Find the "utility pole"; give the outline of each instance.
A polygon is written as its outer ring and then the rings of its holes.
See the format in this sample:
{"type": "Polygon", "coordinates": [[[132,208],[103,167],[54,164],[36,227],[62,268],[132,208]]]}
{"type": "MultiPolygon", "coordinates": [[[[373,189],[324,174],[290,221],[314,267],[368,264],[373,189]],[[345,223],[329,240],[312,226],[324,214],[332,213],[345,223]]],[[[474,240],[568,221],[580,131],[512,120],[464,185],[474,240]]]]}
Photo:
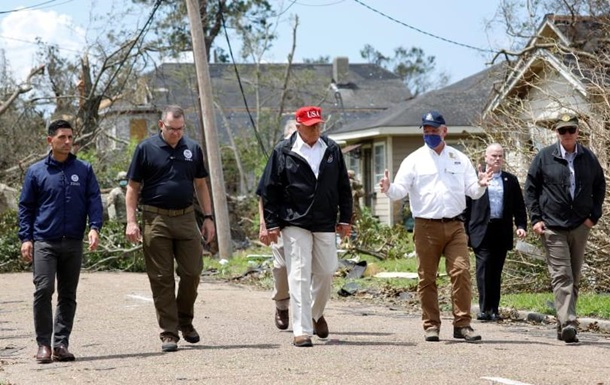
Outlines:
{"type": "Polygon", "coordinates": [[[210,176],[211,188],[213,196],[214,212],[220,258],[229,259],[232,255],[232,244],[225,186],[219,149],[220,149],[215,122],[212,97],[213,98],[202,24],[199,9],[199,0],[186,0],[188,14],[191,30],[193,53],[196,69],[197,80],[199,87],[199,96],[203,121],[203,129],[210,176]]]}

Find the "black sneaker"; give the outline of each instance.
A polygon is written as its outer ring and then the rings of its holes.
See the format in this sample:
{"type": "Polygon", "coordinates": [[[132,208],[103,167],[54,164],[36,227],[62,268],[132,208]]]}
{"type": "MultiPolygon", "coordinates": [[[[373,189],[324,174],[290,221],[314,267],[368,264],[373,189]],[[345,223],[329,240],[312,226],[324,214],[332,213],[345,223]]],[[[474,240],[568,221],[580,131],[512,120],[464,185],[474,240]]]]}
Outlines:
{"type": "Polygon", "coordinates": [[[468,326],[466,327],[454,327],[454,330],[453,337],[466,340],[468,342],[478,341],[482,339],[480,335],[473,330],[472,327],[468,326]]]}

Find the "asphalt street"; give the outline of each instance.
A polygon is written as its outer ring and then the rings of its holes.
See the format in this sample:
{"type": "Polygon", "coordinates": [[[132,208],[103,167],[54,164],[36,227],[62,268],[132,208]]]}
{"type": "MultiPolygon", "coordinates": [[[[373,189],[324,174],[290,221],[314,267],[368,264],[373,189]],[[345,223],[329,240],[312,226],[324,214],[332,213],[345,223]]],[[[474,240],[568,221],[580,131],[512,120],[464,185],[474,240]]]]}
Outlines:
{"type": "Polygon", "coordinates": [[[200,287],[194,324],[202,336],[202,342],[192,345],[180,340],[178,352],[162,353],[156,318],[146,275],[133,273],[83,273],[79,287],[77,315],[69,349],[78,357],[74,363],[37,364],[34,359],[36,348],[32,317],[32,280],[30,272],[0,275],[0,385],[57,384],[379,384],[509,384],[513,385],[574,384],[610,385],[610,337],[605,334],[581,332],[579,343],[569,345],[557,340],[554,325],[473,322],[473,327],[483,335],[480,343],[469,343],[452,338],[451,320],[448,313],[443,319],[440,342],[424,342],[420,314],[411,314],[399,307],[370,304],[353,299],[332,298],[325,315],[331,331],[327,339],[314,338],[313,348],[293,348],[291,331],[278,331],[273,324],[274,307],[269,292],[247,286],[204,280],[200,287]]]}

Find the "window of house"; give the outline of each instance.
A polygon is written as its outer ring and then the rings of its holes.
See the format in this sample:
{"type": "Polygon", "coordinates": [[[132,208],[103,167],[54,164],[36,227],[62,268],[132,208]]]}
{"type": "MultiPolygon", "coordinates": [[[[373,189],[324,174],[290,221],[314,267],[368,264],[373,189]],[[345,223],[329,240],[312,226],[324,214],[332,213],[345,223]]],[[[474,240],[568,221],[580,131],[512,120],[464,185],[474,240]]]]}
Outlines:
{"type": "Polygon", "coordinates": [[[359,160],[361,160],[352,154],[354,153],[348,153],[347,166],[348,170],[352,170],[354,171],[356,175],[360,175],[360,164],[359,160]]]}
{"type": "Polygon", "coordinates": [[[384,175],[386,166],[385,143],[379,143],[374,145],[374,183],[376,186],[384,175]]]}

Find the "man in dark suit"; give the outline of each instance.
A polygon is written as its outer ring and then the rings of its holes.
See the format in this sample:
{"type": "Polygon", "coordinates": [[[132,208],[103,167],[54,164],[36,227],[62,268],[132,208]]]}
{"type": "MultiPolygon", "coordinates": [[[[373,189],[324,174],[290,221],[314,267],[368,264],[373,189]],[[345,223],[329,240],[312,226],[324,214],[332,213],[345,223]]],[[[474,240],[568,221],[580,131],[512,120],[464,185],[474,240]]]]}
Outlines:
{"type": "Polygon", "coordinates": [[[493,176],[484,195],[480,199],[474,200],[467,198],[466,221],[466,230],[469,236],[469,244],[474,250],[476,257],[476,276],[479,295],[479,306],[480,312],[477,317],[478,320],[500,320],[499,307],[501,288],[501,276],[507,252],[513,248],[513,217],[517,236],[523,239],[526,235],[527,217],[521,188],[516,176],[502,170],[504,163],[504,151],[500,144],[494,143],[487,147],[485,155],[486,168],[493,170],[493,176]]]}

